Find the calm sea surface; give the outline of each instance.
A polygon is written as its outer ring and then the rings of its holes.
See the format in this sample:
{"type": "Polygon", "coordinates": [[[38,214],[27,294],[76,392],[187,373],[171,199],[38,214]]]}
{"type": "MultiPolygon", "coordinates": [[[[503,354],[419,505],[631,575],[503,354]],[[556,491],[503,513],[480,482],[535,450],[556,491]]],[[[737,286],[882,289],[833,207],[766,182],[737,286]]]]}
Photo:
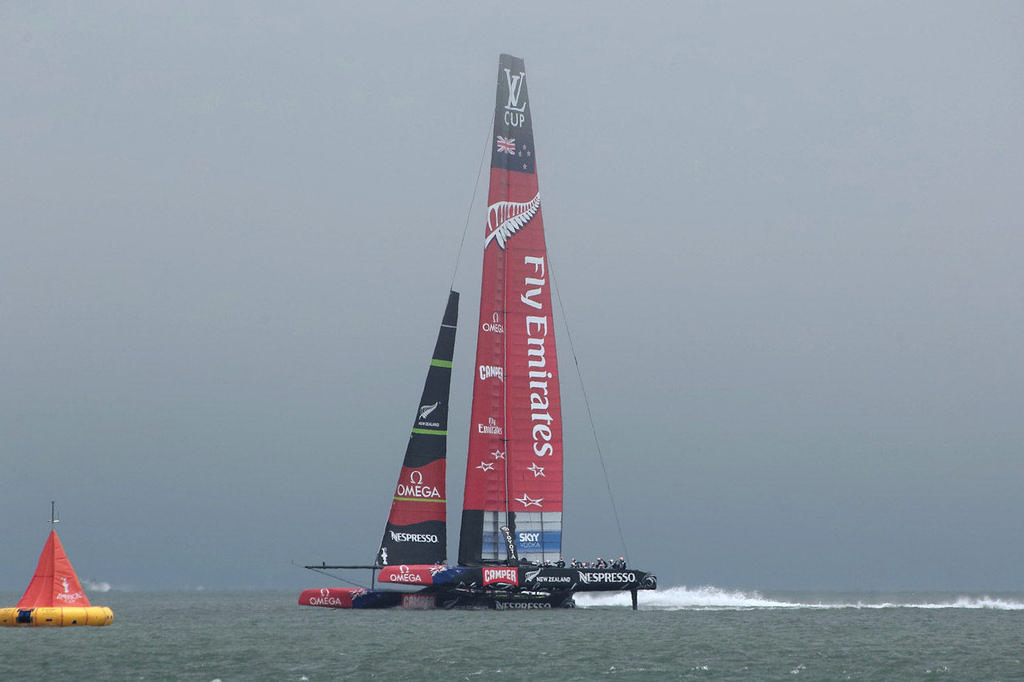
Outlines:
{"type": "MultiPolygon", "coordinates": [[[[312,681],[347,679],[410,680],[633,680],[674,679],[717,680],[1024,680],[1024,594],[773,594],[731,593],[713,589],[672,588],[642,595],[640,612],[625,607],[629,596],[578,600],[582,608],[545,612],[437,611],[341,611],[297,606],[297,593],[261,592],[90,593],[93,604],[112,606],[116,619],[110,627],[40,628],[0,628],[0,680],[255,680],[312,681]]],[[[14,605],[20,594],[0,593],[1,606],[14,605]]]]}

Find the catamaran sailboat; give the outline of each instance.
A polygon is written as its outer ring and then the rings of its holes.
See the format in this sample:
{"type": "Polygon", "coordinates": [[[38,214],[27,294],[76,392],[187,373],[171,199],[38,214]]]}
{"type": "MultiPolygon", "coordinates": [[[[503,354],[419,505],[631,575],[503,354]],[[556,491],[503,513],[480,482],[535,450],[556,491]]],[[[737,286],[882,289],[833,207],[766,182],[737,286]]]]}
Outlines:
{"type": "Polygon", "coordinates": [[[308,589],[301,593],[298,604],[339,608],[380,608],[400,605],[412,608],[481,607],[503,609],[572,607],[574,594],[581,591],[630,591],[635,609],[638,590],[656,589],[656,576],[618,564],[613,567],[566,566],[562,558],[563,458],[559,378],[551,300],[551,275],[545,245],[532,125],[523,59],[501,54],[499,61],[470,434],[457,566],[447,564],[445,481],[449,392],[458,310],[458,292],[450,293],[380,547],[374,563],[362,566],[306,566],[317,571],[362,567],[374,571],[376,581],[389,587],[308,589]]]}

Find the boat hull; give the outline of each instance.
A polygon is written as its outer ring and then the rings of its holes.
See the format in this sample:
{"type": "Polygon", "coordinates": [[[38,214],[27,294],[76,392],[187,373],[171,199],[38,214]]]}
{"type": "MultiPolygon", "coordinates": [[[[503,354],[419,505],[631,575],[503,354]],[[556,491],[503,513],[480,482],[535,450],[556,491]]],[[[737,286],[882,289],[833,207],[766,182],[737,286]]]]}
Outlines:
{"type": "Polygon", "coordinates": [[[14,607],[0,609],[0,626],[11,626],[60,627],[85,625],[94,626],[103,626],[111,624],[113,620],[113,613],[109,607],[101,606],[90,606],[86,607],[40,607],[21,609],[14,607]]]}
{"type": "Polygon", "coordinates": [[[297,601],[301,605],[334,608],[384,608],[401,607],[409,609],[481,609],[510,610],[570,608],[576,606],[572,596],[578,592],[601,591],[630,591],[635,597],[637,590],[656,590],[657,580],[653,574],[633,569],[577,568],[538,566],[488,566],[468,567],[413,565],[383,566],[378,575],[378,582],[404,585],[406,589],[318,588],[304,590],[297,601]],[[407,590],[418,585],[423,587],[418,591],[407,590]]]}
{"type": "Polygon", "coordinates": [[[449,566],[403,565],[382,567],[377,577],[379,583],[432,586],[443,589],[464,589],[539,592],[621,591],[650,590],[657,589],[657,577],[650,573],[630,568],[582,568],[530,565],[516,566],[449,566]]]}
{"type": "Polygon", "coordinates": [[[388,608],[401,605],[403,595],[410,594],[391,590],[371,590],[363,588],[314,588],[305,590],[299,595],[298,605],[340,609],[361,609],[388,608]]]}
{"type": "Polygon", "coordinates": [[[301,593],[298,601],[299,605],[341,609],[368,609],[401,608],[413,610],[440,609],[522,610],[535,609],[571,608],[575,606],[571,592],[534,592],[514,590],[478,590],[466,588],[445,589],[429,588],[419,592],[410,592],[394,590],[371,590],[360,588],[314,588],[305,590],[301,593]]]}
{"type": "Polygon", "coordinates": [[[514,590],[510,591],[488,591],[456,590],[438,595],[438,608],[461,609],[520,610],[575,608],[575,603],[572,592],[535,592],[514,590]]]}

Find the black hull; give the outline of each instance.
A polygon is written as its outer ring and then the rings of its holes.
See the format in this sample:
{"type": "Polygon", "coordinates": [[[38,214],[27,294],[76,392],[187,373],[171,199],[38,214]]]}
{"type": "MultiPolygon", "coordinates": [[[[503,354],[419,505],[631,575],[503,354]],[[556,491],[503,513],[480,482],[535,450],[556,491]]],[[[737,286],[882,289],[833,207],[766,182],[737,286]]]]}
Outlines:
{"type": "Polygon", "coordinates": [[[422,585],[440,591],[470,590],[488,593],[495,592],[533,592],[552,593],[590,591],[619,591],[652,590],[657,589],[657,577],[651,573],[633,568],[591,568],[544,566],[522,562],[514,566],[497,564],[484,566],[403,565],[382,567],[377,578],[379,584],[422,585]]]}
{"type": "Polygon", "coordinates": [[[572,592],[538,592],[523,590],[439,589],[434,586],[415,592],[381,589],[369,590],[361,588],[316,588],[303,591],[299,598],[300,605],[340,609],[372,609],[401,608],[417,610],[434,609],[515,610],[570,608],[575,607],[572,592]]]}
{"type": "Polygon", "coordinates": [[[437,608],[454,609],[515,610],[526,610],[568,608],[575,608],[575,603],[572,592],[549,593],[520,591],[504,592],[491,592],[455,591],[437,595],[437,608]]]}
{"type": "Polygon", "coordinates": [[[471,609],[516,610],[571,608],[575,606],[574,595],[579,592],[627,591],[631,593],[633,608],[637,609],[637,591],[657,589],[657,578],[652,574],[634,569],[599,569],[528,566],[452,567],[403,565],[399,567],[385,567],[380,576],[390,577],[382,583],[402,582],[408,587],[423,586],[417,591],[388,589],[340,588],[325,588],[305,590],[299,598],[300,605],[340,608],[374,609],[400,607],[408,609],[471,609]]]}

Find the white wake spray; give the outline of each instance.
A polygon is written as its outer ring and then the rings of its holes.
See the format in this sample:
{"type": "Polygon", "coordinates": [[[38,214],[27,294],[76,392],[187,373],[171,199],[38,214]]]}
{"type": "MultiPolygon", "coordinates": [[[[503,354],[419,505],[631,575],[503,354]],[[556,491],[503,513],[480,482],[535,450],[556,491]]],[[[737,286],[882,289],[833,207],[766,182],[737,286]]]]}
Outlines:
{"type": "Polygon", "coordinates": [[[96,581],[88,579],[82,579],[81,582],[82,586],[89,592],[99,592],[103,593],[108,592],[112,589],[109,583],[102,581],[96,581]]]}
{"type": "MultiPolygon", "coordinates": [[[[868,597],[851,601],[848,594],[837,595],[831,600],[827,594],[808,601],[795,601],[767,598],[755,591],[727,590],[711,586],[694,587],[677,586],[653,591],[641,591],[638,595],[638,608],[645,610],[741,610],[764,609],[879,609],[892,608],[1024,610],[1024,601],[1008,598],[995,598],[988,596],[957,596],[939,599],[927,598],[919,600],[907,598],[873,600],[868,597]]],[[[614,606],[628,608],[631,604],[630,593],[621,592],[608,594],[590,593],[580,593],[575,596],[576,605],[581,608],[614,606]]]]}

